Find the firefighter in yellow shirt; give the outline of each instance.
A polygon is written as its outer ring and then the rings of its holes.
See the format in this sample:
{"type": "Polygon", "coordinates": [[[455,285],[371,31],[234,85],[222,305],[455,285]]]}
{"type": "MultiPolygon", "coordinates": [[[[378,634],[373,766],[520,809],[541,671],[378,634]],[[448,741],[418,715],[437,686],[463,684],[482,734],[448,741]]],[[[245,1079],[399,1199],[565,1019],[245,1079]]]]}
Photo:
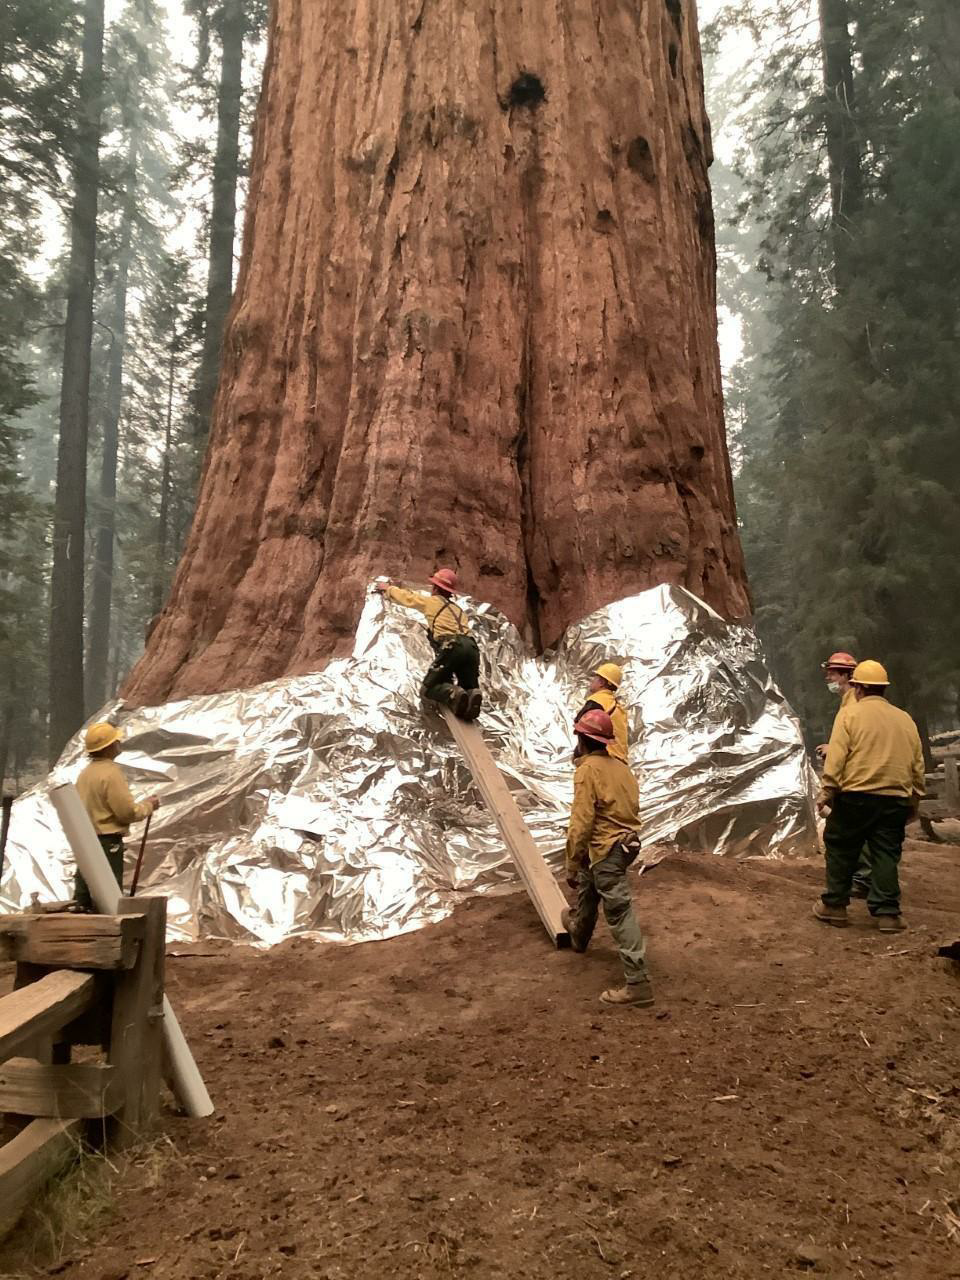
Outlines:
{"type": "Polygon", "coordinates": [[[574,773],[574,798],[566,845],[567,883],[578,891],[576,907],[563,912],[562,918],[574,951],[585,952],[593,933],[601,901],[606,921],[616,942],[624,972],[625,986],[604,991],[600,998],[605,1004],[650,1006],[654,999],[645,963],[645,939],[633,910],[626,872],[640,852],[638,786],[627,764],[609,753],[616,740],[611,719],[605,711],[589,710],[574,726],[581,747],[574,773]]]}
{"type": "MultiPolygon", "coordinates": [[[[628,763],[628,726],[626,712],[618,700],[617,693],[622,680],[622,669],[616,664],[608,662],[600,665],[592,673],[593,677],[588,687],[588,698],[575,719],[580,722],[588,710],[602,710],[610,716],[616,741],[608,748],[608,755],[628,763]]],[[[574,758],[579,758],[580,748],[578,744],[574,758]]]]}
{"type": "MultiPolygon", "coordinates": [[[[843,650],[834,653],[821,665],[829,692],[840,698],[840,705],[837,716],[857,700],[851,683],[852,674],[857,664],[856,658],[843,650]]],[[[861,852],[851,891],[852,898],[868,899],[871,880],[871,866],[869,850],[865,844],[861,852]]],[[[826,743],[815,748],[821,763],[825,760],[828,748],[826,743]]]]}
{"type": "Polygon", "coordinates": [[[406,590],[381,581],[376,586],[391,601],[405,608],[417,610],[427,618],[427,637],[436,657],[425,675],[421,687],[421,697],[438,702],[448,707],[461,719],[472,721],[479,716],[482,706],[482,697],[479,687],[480,658],[478,645],[471,633],[465,612],[453,599],[457,586],[457,574],[449,568],[439,568],[429,580],[433,589],[431,594],[406,590]]]}
{"type": "Polygon", "coordinates": [[[907,820],[916,813],[925,789],[924,759],[918,730],[910,715],[887,702],[888,675],[882,664],[869,659],[857,665],[852,678],[855,700],[836,718],[827,754],[817,809],[828,816],[824,832],[827,889],[814,907],[814,916],[833,926],[847,926],[847,906],[859,854],[866,841],[873,869],[867,908],[881,932],[899,932],[905,927],[900,914],[899,865],[907,820]]]}
{"type": "MultiPolygon", "coordinates": [[[[86,731],[85,746],[90,760],[77,779],[75,785],[119,886],[123,887],[124,839],[131,824],[144,819],[159,807],[159,798],[154,796],[139,804],[134,799],[116,759],[122,748],[122,732],[110,723],[101,722],[93,725],[86,731]]],[[[88,887],[79,872],[76,878],[75,899],[83,910],[90,910],[93,905],[88,887]]]]}

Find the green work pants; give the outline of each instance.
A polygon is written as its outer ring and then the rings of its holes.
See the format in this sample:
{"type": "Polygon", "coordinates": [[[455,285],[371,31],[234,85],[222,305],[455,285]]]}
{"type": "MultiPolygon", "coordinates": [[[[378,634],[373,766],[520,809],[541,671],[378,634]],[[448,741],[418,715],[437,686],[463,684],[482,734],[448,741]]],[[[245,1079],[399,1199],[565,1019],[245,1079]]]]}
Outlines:
{"type": "Polygon", "coordinates": [[[865,844],[868,851],[871,875],[867,903],[870,915],[899,915],[900,908],[899,866],[910,806],[908,801],[899,797],[860,792],[840,792],[833,799],[832,808],[824,829],[824,841],[826,861],[826,891],[821,898],[826,905],[839,907],[848,905],[853,880],[865,844]]]}
{"type": "Polygon", "coordinates": [[[645,963],[646,942],[633,910],[626,872],[639,853],[639,841],[627,849],[619,842],[614,845],[606,858],[579,869],[577,887],[578,897],[571,924],[571,932],[578,945],[587,947],[597,922],[599,906],[602,901],[605,919],[617,944],[627,985],[648,979],[645,963]]]}
{"type": "MultiPolygon", "coordinates": [[[[123,888],[124,842],[121,835],[98,835],[98,839],[122,894],[123,888]]],[[[74,899],[84,911],[92,911],[94,906],[89,889],[84,879],[78,872],[75,879],[74,899]]]]}
{"type": "Polygon", "coordinates": [[[871,874],[872,866],[868,848],[865,844],[861,851],[856,870],[853,879],[853,884],[861,887],[868,891],[868,897],[871,883],[871,874]]]}
{"type": "Polygon", "coordinates": [[[451,706],[454,692],[454,680],[463,689],[469,691],[477,688],[479,683],[480,657],[476,640],[470,635],[460,635],[445,641],[437,649],[435,659],[425,675],[421,688],[421,697],[451,706]]]}

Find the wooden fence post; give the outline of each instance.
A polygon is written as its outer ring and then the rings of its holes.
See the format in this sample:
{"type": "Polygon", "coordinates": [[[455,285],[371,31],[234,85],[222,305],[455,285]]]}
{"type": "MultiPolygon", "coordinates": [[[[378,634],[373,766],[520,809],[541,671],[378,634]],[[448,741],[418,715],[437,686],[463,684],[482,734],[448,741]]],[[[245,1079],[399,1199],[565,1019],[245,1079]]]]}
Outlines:
{"type": "Polygon", "coordinates": [[[944,803],[952,813],[960,813],[960,762],[956,756],[947,756],[944,761],[944,803]]]}
{"type": "Polygon", "coordinates": [[[151,1128],[157,1118],[161,1074],[166,906],[166,898],[120,898],[117,909],[119,915],[138,913],[146,916],[145,931],[137,964],[130,970],[119,972],[116,977],[108,1059],[120,1076],[123,1102],[117,1113],[114,1138],[119,1146],[129,1145],[151,1128]]]}

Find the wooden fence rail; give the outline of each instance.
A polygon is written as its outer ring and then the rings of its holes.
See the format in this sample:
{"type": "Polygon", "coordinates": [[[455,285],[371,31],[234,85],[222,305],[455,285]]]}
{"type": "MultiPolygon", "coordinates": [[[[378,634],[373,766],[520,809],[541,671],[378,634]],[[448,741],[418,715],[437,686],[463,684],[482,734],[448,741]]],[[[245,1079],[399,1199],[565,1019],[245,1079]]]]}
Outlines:
{"type": "Polygon", "coordinates": [[[0,1149],[0,1236],[9,1232],[42,1185],[79,1153],[85,1140],[122,1146],[139,1139],[156,1120],[161,1079],[166,899],[120,899],[117,915],[31,914],[0,917],[0,959],[16,962],[14,990],[0,999],[0,1109],[8,1130],[19,1129],[0,1149]],[[71,1060],[77,1046],[87,1046],[83,1061],[71,1060]]]}

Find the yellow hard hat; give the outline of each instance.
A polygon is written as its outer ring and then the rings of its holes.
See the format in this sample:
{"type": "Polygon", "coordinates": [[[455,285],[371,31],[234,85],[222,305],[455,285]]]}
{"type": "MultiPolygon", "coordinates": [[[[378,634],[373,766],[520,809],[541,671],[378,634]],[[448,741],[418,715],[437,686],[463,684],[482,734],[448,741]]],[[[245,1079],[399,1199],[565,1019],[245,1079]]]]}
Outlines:
{"type": "Polygon", "coordinates": [[[876,661],[868,659],[860,662],[853,671],[851,681],[855,684],[877,686],[886,686],[890,683],[887,672],[883,665],[876,661]]]}
{"type": "Polygon", "coordinates": [[[618,688],[622,680],[622,672],[621,667],[613,663],[603,663],[592,672],[603,679],[615,688],[618,688]]]}
{"type": "Polygon", "coordinates": [[[98,722],[89,727],[85,736],[85,748],[88,754],[97,754],[122,739],[122,733],[120,729],[113,725],[106,722],[98,722]]]}

